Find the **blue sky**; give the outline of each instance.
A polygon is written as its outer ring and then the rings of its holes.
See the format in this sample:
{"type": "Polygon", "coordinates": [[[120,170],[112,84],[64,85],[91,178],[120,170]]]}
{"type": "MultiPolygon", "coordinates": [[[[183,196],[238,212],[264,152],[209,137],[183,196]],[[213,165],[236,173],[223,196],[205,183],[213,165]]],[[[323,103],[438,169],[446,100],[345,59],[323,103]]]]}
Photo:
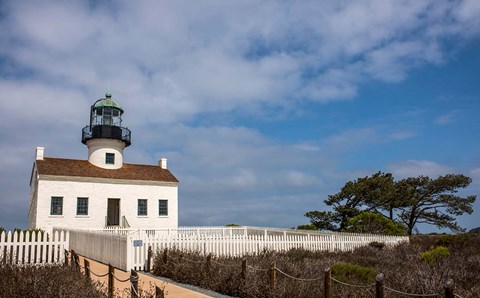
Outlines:
{"type": "MultiPolygon", "coordinates": [[[[229,223],[266,226],[290,227],[309,222],[304,213],[311,210],[326,210],[323,200],[350,180],[380,171],[393,173],[396,178],[424,175],[434,178],[447,173],[463,173],[474,180],[462,194],[480,195],[480,144],[478,140],[480,97],[480,2],[474,0],[454,1],[366,1],[302,1],[302,5],[287,1],[169,1],[34,1],[2,1],[0,5],[0,99],[0,224],[7,228],[26,227],[29,204],[29,178],[36,146],[45,146],[45,156],[86,159],[87,151],[80,141],[80,131],[88,122],[89,106],[109,88],[115,99],[125,108],[124,124],[132,130],[132,146],[125,150],[125,162],[155,164],[160,157],[168,157],[170,170],[180,179],[179,201],[181,225],[223,225],[229,223]]],[[[458,222],[467,229],[479,226],[480,203],[476,201],[473,214],[460,217],[458,222]]],[[[422,232],[434,231],[432,227],[419,227],[422,232]]]]}

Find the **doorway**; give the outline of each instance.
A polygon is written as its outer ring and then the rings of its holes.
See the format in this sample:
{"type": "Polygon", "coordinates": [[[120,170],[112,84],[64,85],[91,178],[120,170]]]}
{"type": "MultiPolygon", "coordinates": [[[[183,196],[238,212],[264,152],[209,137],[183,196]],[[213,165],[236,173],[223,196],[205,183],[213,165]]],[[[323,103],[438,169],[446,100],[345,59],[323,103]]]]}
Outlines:
{"type": "Polygon", "coordinates": [[[110,199],[109,197],[108,201],[107,216],[107,226],[118,226],[120,222],[120,199],[110,199]]]}

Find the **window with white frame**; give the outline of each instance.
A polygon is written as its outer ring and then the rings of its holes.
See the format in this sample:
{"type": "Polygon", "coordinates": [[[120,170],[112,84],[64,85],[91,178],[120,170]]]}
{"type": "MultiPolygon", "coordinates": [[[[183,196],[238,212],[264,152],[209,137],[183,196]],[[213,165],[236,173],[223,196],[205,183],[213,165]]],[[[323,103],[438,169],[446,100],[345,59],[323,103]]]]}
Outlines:
{"type": "Polygon", "coordinates": [[[105,159],[105,163],[108,164],[115,164],[115,154],[113,153],[106,153],[105,159]]]}
{"type": "Polygon", "coordinates": [[[160,199],[159,202],[159,216],[168,216],[168,200],[160,199]]]}
{"type": "Polygon", "coordinates": [[[84,197],[78,197],[77,200],[77,215],[88,215],[88,198],[84,197]]]}
{"type": "Polygon", "coordinates": [[[63,197],[51,197],[51,215],[62,215],[63,213],[63,197]]]}
{"type": "Polygon", "coordinates": [[[145,199],[138,199],[138,213],[137,211],[138,216],[146,216],[148,215],[147,210],[147,200],[145,199]]]}

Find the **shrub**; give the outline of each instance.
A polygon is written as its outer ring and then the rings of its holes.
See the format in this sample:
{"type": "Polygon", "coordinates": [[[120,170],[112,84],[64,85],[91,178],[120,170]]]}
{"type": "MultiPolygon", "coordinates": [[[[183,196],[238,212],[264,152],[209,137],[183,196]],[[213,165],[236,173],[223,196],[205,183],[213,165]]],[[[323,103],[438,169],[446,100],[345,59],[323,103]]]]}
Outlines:
{"type": "Polygon", "coordinates": [[[296,228],[299,230],[318,230],[318,229],[315,225],[311,224],[308,224],[304,225],[300,225],[296,228]]]}
{"type": "Polygon", "coordinates": [[[377,234],[390,235],[403,236],[407,234],[407,228],[403,225],[387,218],[382,215],[377,213],[364,212],[348,220],[347,225],[346,231],[356,233],[366,233],[377,234]]]}
{"type": "Polygon", "coordinates": [[[374,242],[370,242],[369,245],[370,246],[377,249],[381,250],[385,247],[385,243],[384,242],[380,242],[372,241],[374,242]]]}
{"type": "Polygon", "coordinates": [[[451,255],[448,248],[443,246],[438,246],[428,251],[421,253],[420,254],[420,259],[428,264],[433,267],[439,261],[451,255]]]}
{"type": "Polygon", "coordinates": [[[41,266],[43,265],[33,266],[18,266],[7,264],[0,262],[0,291],[0,297],[40,297],[44,298],[57,297],[106,297],[105,293],[98,289],[99,285],[92,284],[83,274],[71,267],[65,266],[53,265],[41,266]]]}
{"type": "Polygon", "coordinates": [[[472,239],[473,235],[471,234],[461,234],[457,235],[442,235],[437,237],[436,244],[438,246],[443,246],[453,248],[458,248],[463,246],[472,239]]]}
{"type": "Polygon", "coordinates": [[[350,263],[342,262],[335,265],[331,268],[333,277],[338,280],[346,283],[355,284],[359,283],[364,284],[372,284],[374,281],[377,274],[375,270],[371,268],[367,267],[359,266],[361,265],[350,263]]]}

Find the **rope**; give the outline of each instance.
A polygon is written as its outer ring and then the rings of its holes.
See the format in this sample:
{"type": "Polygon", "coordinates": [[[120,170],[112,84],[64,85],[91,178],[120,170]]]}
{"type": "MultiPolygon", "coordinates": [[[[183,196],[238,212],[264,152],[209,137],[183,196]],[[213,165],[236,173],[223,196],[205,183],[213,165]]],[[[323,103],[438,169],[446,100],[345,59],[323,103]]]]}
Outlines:
{"type": "Polygon", "coordinates": [[[249,268],[253,270],[258,271],[266,272],[270,270],[271,269],[264,269],[255,267],[248,265],[247,264],[247,268],[249,268]]]}
{"type": "Polygon", "coordinates": [[[342,282],[332,277],[331,276],[331,280],[332,280],[340,284],[351,287],[360,288],[371,288],[376,286],[374,285],[369,285],[365,286],[361,285],[354,285],[342,282]]]}
{"type": "Polygon", "coordinates": [[[204,262],[202,261],[191,260],[187,258],[186,258],[182,257],[184,258],[181,258],[181,260],[185,260],[192,263],[195,263],[200,264],[204,262]]]}
{"type": "Polygon", "coordinates": [[[108,272],[102,275],[99,275],[90,270],[90,273],[96,276],[97,277],[104,277],[108,275],[110,273],[108,272]]]}
{"type": "Polygon", "coordinates": [[[85,269],[85,266],[81,266],[79,262],[75,262],[77,266],[78,266],[82,269],[85,269]]]}
{"type": "Polygon", "coordinates": [[[126,278],[128,279],[122,280],[121,280],[114,275],[113,276],[117,281],[122,282],[126,282],[130,280],[130,277],[126,278]]]}
{"type": "Polygon", "coordinates": [[[137,291],[136,292],[134,285],[133,287],[133,283],[131,283],[131,288],[134,292],[136,296],[136,297],[140,297],[140,296],[137,291]]]}
{"type": "Polygon", "coordinates": [[[308,279],[302,278],[298,278],[290,275],[284,272],[277,268],[275,268],[275,270],[284,275],[292,279],[300,281],[317,281],[323,279],[323,277],[317,278],[308,279]]]}
{"type": "Polygon", "coordinates": [[[396,290],[388,287],[384,286],[384,289],[391,291],[395,293],[411,296],[418,297],[436,297],[440,295],[441,295],[441,293],[433,294],[419,294],[407,293],[396,290]]]}
{"type": "Polygon", "coordinates": [[[454,294],[454,297],[463,298],[463,297],[457,294],[454,294]]]}
{"type": "Polygon", "coordinates": [[[211,260],[211,262],[222,266],[233,268],[237,268],[238,266],[226,264],[218,262],[214,260],[211,260]]]}

